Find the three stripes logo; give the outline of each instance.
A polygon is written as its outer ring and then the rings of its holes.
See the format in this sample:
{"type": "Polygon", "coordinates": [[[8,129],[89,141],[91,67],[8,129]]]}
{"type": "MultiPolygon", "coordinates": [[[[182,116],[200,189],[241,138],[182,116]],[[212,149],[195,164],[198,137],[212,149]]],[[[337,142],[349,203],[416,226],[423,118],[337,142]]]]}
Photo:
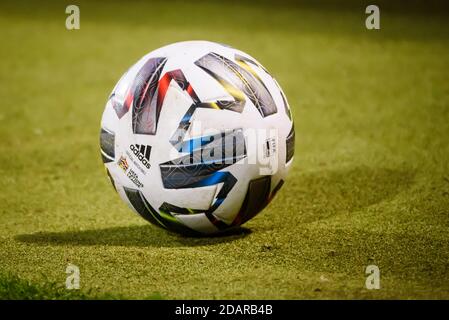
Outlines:
{"type": "Polygon", "coordinates": [[[133,153],[139,160],[148,170],[151,167],[150,162],[151,146],[146,145],[132,144],[131,146],[130,144],[130,149],[133,153]]]}

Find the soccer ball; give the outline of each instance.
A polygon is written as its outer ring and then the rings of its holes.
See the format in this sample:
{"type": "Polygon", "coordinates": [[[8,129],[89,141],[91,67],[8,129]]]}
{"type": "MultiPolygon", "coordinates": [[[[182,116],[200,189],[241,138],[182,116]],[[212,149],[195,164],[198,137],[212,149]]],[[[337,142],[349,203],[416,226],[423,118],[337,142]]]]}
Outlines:
{"type": "Polygon", "coordinates": [[[235,228],[252,218],[268,204],[284,182],[294,154],[294,129],[290,109],[285,95],[276,81],[259,62],[247,54],[225,45],[204,41],[189,41],[172,44],[158,49],[144,56],[123,75],[108,98],[101,122],[100,144],[101,154],[108,176],[119,195],[129,206],[144,218],[155,225],[177,232],[190,235],[212,234],[235,228]]]}

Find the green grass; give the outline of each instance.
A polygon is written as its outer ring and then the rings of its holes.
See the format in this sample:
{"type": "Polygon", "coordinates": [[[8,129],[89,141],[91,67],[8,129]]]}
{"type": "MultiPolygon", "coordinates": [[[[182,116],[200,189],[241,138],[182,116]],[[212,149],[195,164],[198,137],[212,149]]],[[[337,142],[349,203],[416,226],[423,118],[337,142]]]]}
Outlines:
{"type": "MultiPolygon", "coordinates": [[[[36,284],[12,274],[0,274],[0,300],[77,300],[96,299],[100,300],[123,299],[127,298],[119,295],[114,296],[108,293],[99,294],[92,289],[87,290],[87,292],[74,289],[69,290],[64,286],[59,283],[47,280],[41,284],[36,284]]],[[[150,296],[144,298],[147,299],[158,300],[163,299],[159,293],[155,293],[150,296]]]]}
{"type": "Polygon", "coordinates": [[[351,0],[341,9],[335,2],[276,5],[265,3],[255,7],[248,2],[225,5],[215,2],[176,3],[172,4],[135,2],[127,4],[81,1],[81,30],[72,32],[65,29],[65,3],[15,2],[0,4],[0,102],[0,274],[9,275],[0,277],[0,298],[54,298],[120,297],[131,298],[161,297],[168,298],[315,298],[449,298],[449,34],[447,10],[435,10],[426,5],[422,14],[415,6],[401,8],[400,4],[381,2],[381,31],[369,31],[364,28],[365,6],[351,0]],[[224,237],[202,238],[181,237],[149,225],[126,207],[113,190],[102,167],[98,149],[99,122],[108,94],[123,72],[142,55],[164,44],[189,39],[205,39],[229,44],[254,56],[274,74],[286,93],[294,114],[297,138],[294,165],[287,182],[274,201],[239,233],[224,237]],[[70,263],[80,266],[81,289],[78,293],[64,292],[65,268],[70,263]],[[371,264],[378,265],[381,271],[381,290],[365,290],[365,267],[371,264]]]}
{"type": "Polygon", "coordinates": [[[62,286],[52,282],[46,282],[43,284],[35,285],[14,275],[9,274],[0,276],[0,299],[18,300],[55,299],[61,300],[70,299],[87,299],[86,295],[77,290],[68,290],[62,286]]]}

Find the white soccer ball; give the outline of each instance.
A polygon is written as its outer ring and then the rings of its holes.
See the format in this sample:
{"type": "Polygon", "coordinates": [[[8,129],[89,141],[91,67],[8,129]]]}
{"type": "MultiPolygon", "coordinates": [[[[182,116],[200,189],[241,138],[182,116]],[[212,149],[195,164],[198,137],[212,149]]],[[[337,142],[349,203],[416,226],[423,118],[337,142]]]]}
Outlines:
{"type": "Polygon", "coordinates": [[[224,45],[205,41],[189,41],[172,44],[158,49],[144,56],[125,73],[114,88],[107,102],[101,122],[100,146],[102,158],[111,181],[121,198],[142,217],[154,224],[167,229],[186,234],[211,234],[237,227],[252,218],[266,206],[283,184],[292,161],[294,150],[294,128],[287,99],[276,81],[259,62],[246,53],[224,45]]]}

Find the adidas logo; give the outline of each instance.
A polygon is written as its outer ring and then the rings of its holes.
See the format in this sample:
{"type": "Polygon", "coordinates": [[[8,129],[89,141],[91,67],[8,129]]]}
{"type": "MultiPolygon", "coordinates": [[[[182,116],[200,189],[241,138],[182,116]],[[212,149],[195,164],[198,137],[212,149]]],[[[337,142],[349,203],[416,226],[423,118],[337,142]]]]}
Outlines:
{"type": "Polygon", "coordinates": [[[134,145],[130,145],[130,149],[133,153],[146,168],[149,169],[151,167],[149,162],[150,160],[151,146],[146,145],[132,144],[134,145]]]}

